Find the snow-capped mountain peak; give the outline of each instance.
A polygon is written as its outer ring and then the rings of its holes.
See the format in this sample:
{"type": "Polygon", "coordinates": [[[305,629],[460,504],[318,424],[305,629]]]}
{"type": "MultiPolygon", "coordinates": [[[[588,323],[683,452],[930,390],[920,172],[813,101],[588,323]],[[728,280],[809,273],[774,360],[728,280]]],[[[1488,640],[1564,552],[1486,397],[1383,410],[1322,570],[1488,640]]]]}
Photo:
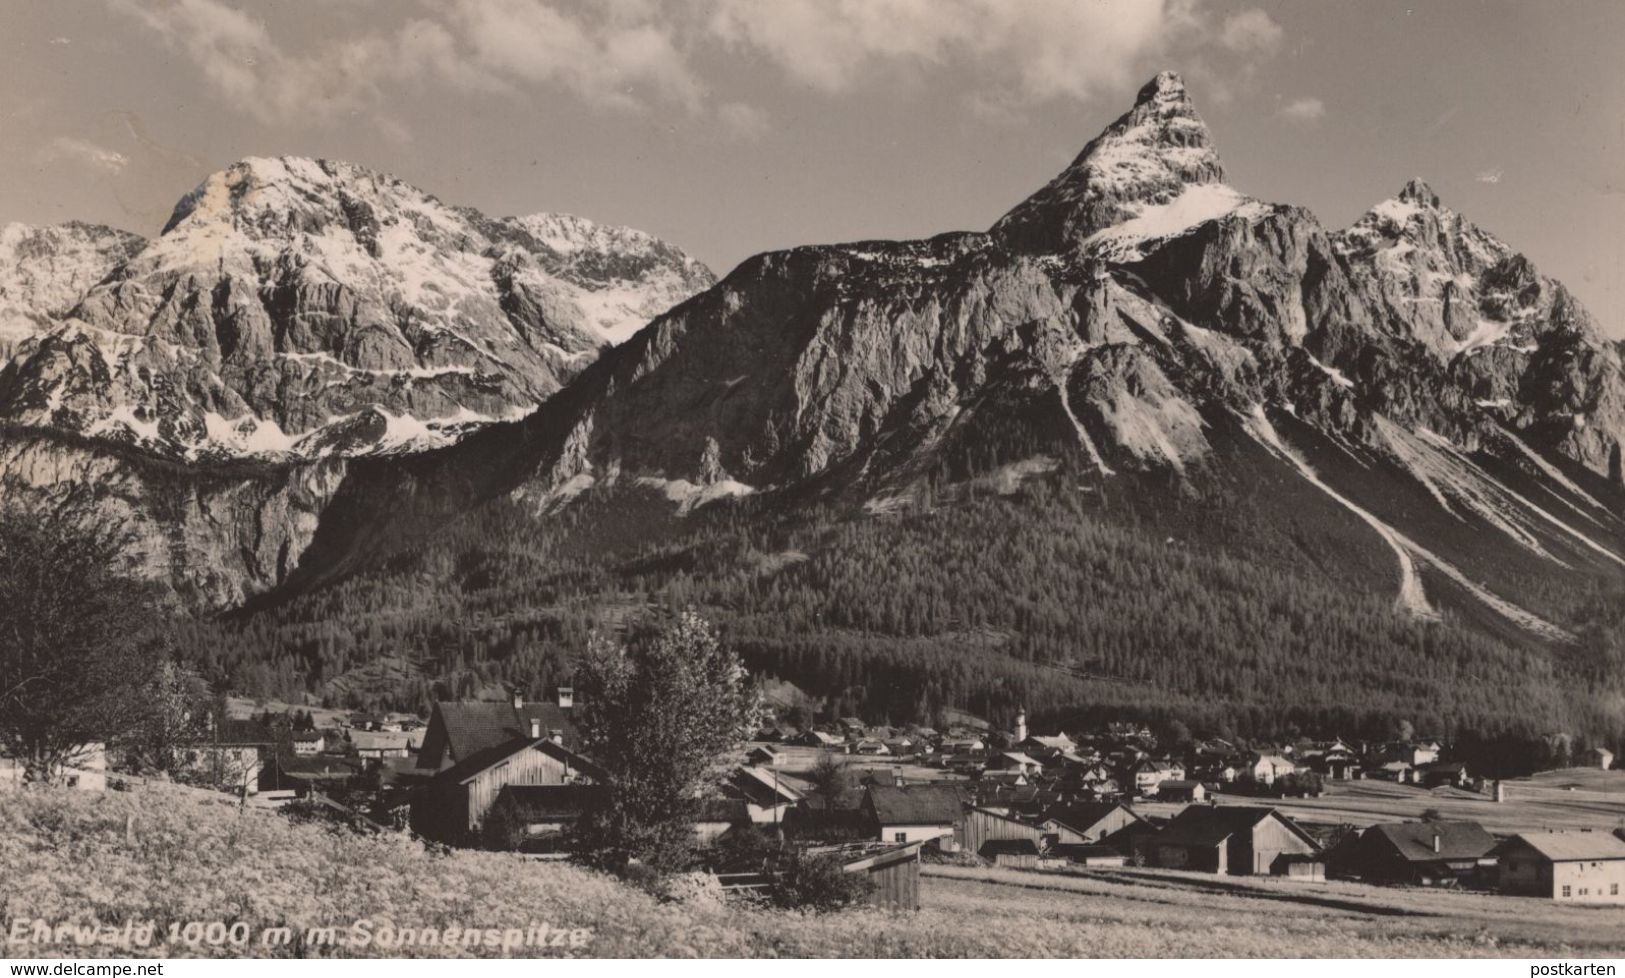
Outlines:
{"type": "Polygon", "coordinates": [[[1058,250],[1139,215],[1145,208],[1169,205],[1193,186],[1224,183],[1225,174],[1206,125],[1196,111],[1180,75],[1165,70],[1140,90],[1135,106],[1098,135],[1061,174],[998,221],[991,232],[1028,250],[1058,250]]]}

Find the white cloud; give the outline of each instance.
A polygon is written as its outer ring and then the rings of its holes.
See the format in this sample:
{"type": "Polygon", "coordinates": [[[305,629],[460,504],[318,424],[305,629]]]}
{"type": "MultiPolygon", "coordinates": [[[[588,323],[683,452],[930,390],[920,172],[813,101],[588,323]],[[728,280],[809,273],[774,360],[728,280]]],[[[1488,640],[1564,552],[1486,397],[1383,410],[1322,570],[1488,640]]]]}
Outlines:
{"type": "Polygon", "coordinates": [[[1500,183],[1504,175],[1504,171],[1499,168],[1494,168],[1480,173],[1475,178],[1477,182],[1488,184],[1496,184],[1500,183]]]}
{"type": "Polygon", "coordinates": [[[1283,29],[1262,9],[1249,8],[1231,15],[1224,21],[1219,37],[1220,43],[1231,51],[1241,54],[1255,53],[1266,54],[1273,53],[1279,46],[1284,35],[1283,29]]]}
{"type": "Polygon", "coordinates": [[[109,175],[118,175],[129,163],[128,157],[121,153],[107,149],[92,142],[80,138],[63,136],[55,139],[47,145],[41,156],[42,162],[72,161],[109,175]]]}
{"type": "Polygon", "coordinates": [[[109,5],[144,26],[196,67],[217,97],[265,124],[337,124],[364,113],[386,132],[401,126],[390,114],[403,91],[440,84],[457,91],[527,96],[539,90],[564,90],[590,104],[639,110],[659,105],[711,116],[738,136],[762,131],[765,121],[751,93],[715,92],[705,73],[722,57],[766,63],[794,83],[832,94],[932,71],[971,91],[968,103],[1022,105],[1054,99],[1089,101],[1104,95],[1119,96],[1157,69],[1200,60],[1203,46],[1254,54],[1274,49],[1283,32],[1261,9],[1242,10],[1215,26],[1199,13],[1202,0],[766,0],[600,0],[421,0],[408,23],[392,29],[349,18],[331,37],[294,47],[231,0],[105,0],[109,5]]]}
{"type": "Polygon", "coordinates": [[[71,44],[71,39],[65,36],[58,36],[52,38],[48,43],[54,46],[66,46],[71,44]]]}
{"type": "Polygon", "coordinates": [[[1311,123],[1319,120],[1326,115],[1326,106],[1321,99],[1314,97],[1302,97],[1293,100],[1284,105],[1280,110],[1280,114],[1290,121],[1301,123],[1311,123]]]}
{"type": "Polygon", "coordinates": [[[957,71],[969,69],[993,88],[1033,99],[1061,98],[1090,99],[1105,90],[1121,88],[1146,71],[1145,58],[1160,51],[1190,23],[1188,2],[1160,0],[1032,0],[1019,4],[995,0],[719,0],[708,23],[710,34],[733,48],[749,48],[772,59],[793,81],[827,92],[844,92],[862,81],[866,72],[883,65],[906,69],[950,65],[957,71]]]}

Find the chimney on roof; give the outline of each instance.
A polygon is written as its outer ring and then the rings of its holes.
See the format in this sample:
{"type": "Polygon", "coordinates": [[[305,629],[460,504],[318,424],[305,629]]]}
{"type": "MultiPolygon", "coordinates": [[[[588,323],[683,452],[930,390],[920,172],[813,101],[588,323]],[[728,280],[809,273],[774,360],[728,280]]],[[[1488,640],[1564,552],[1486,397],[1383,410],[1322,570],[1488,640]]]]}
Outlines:
{"type": "Polygon", "coordinates": [[[573,707],[573,687],[567,686],[559,686],[557,689],[557,705],[563,709],[568,709],[573,707]]]}
{"type": "Polygon", "coordinates": [[[1019,744],[1027,739],[1028,735],[1026,714],[1024,708],[1018,708],[1018,713],[1016,718],[1015,739],[1017,744],[1019,744]]]}
{"type": "Polygon", "coordinates": [[[532,740],[537,740],[541,738],[541,727],[539,718],[532,717],[529,721],[529,735],[532,740]]]}
{"type": "Polygon", "coordinates": [[[1441,837],[1439,833],[1435,831],[1432,838],[1433,851],[1438,854],[1441,850],[1441,837]]]}
{"type": "Polygon", "coordinates": [[[555,729],[550,732],[552,742],[558,745],[563,746],[564,743],[563,730],[555,729]]]}
{"type": "Polygon", "coordinates": [[[523,687],[515,685],[511,690],[511,699],[513,708],[517,710],[523,708],[525,704],[524,692],[523,687]]]}

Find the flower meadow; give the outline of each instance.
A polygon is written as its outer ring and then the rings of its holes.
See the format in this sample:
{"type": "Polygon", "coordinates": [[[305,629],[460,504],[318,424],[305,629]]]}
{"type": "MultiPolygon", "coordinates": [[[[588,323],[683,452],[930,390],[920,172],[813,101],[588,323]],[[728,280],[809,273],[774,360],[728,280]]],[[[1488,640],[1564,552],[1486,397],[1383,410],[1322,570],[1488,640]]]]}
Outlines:
{"type": "MultiPolygon", "coordinates": [[[[1620,952],[1625,910],[1558,916],[1549,904],[1486,896],[1361,888],[1367,899],[1388,904],[1373,913],[1281,899],[1296,892],[1283,885],[1252,896],[1210,892],[1211,880],[1076,878],[1002,870],[926,867],[919,913],[863,909],[820,915],[716,903],[714,899],[667,903],[610,876],[559,862],[534,862],[508,854],[430,849],[402,834],[362,835],[235,804],[207,793],[165,784],[129,792],[90,793],[51,789],[0,791],[0,957],[334,956],[877,957],[1038,956],[1525,956],[1549,951],[1620,952]],[[154,928],[146,946],[74,943],[73,932],[119,935],[146,923],[154,928]],[[77,928],[58,944],[4,945],[38,923],[77,928]],[[361,921],[369,943],[358,945],[341,937],[361,921]],[[287,943],[261,944],[263,934],[290,934],[287,943]],[[322,940],[324,928],[335,928],[341,938],[322,940]]],[[[1323,886],[1300,894],[1324,897],[1323,886]]]]}

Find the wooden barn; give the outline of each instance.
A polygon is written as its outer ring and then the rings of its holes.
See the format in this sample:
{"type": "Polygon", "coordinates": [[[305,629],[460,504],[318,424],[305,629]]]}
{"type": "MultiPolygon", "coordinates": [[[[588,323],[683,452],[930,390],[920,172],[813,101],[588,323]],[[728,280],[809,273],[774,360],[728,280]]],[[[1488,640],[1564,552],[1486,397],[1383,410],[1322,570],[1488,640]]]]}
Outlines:
{"type": "Polygon", "coordinates": [[[1045,831],[1039,826],[980,807],[973,807],[962,815],[954,830],[955,841],[958,847],[965,851],[980,854],[988,842],[1031,841],[1037,849],[1043,847],[1045,831]]]}
{"type": "Polygon", "coordinates": [[[1188,806],[1174,818],[1163,832],[1145,839],[1144,844],[1151,863],[1157,867],[1234,875],[1262,875],[1282,872],[1295,857],[1314,856],[1320,851],[1314,840],[1297,825],[1273,808],[1246,806],[1201,806],[1188,806]]]}
{"type": "Polygon", "coordinates": [[[410,817],[412,828],[424,837],[451,844],[469,844],[477,839],[486,815],[509,785],[563,785],[590,782],[601,774],[596,766],[567,746],[575,736],[566,711],[553,703],[526,704],[518,698],[511,702],[437,703],[415,769],[429,777],[413,791],[410,817]]]}

